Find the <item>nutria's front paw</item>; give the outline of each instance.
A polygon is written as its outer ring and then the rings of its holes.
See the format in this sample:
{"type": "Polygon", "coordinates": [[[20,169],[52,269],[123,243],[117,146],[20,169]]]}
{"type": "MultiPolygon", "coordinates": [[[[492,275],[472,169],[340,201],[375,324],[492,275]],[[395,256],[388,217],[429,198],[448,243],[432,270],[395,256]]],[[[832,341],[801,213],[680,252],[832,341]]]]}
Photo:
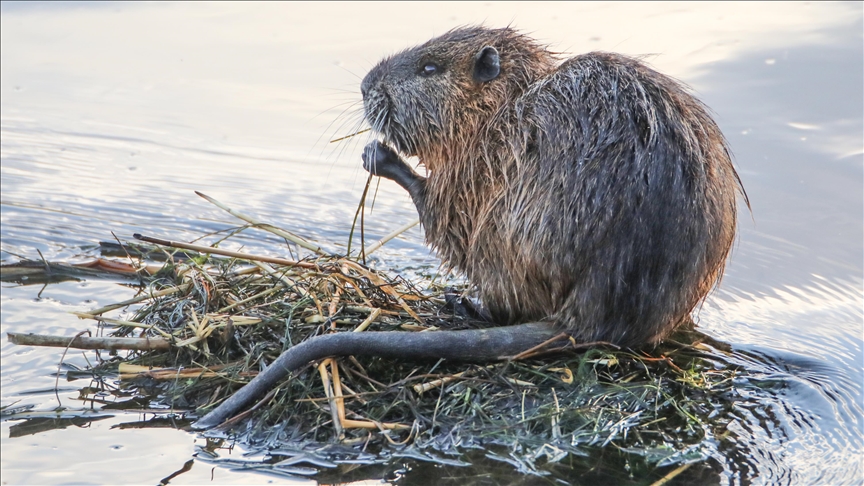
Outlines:
{"type": "Polygon", "coordinates": [[[402,178],[411,171],[410,167],[403,161],[395,151],[386,145],[377,140],[372,142],[365,147],[362,155],[363,165],[364,169],[374,175],[394,180],[402,178]]]}

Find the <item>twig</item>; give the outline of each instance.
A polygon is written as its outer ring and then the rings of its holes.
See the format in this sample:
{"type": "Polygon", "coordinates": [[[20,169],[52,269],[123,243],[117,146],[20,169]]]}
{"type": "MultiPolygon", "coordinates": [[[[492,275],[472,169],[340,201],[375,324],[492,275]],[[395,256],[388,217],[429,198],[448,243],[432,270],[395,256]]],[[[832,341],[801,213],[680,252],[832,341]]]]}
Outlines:
{"type": "Polygon", "coordinates": [[[554,401],[555,407],[555,413],[551,416],[552,435],[554,440],[560,439],[561,435],[560,418],[561,411],[557,394],[554,387],[551,389],[554,401]]]}
{"type": "Polygon", "coordinates": [[[348,139],[349,138],[353,137],[360,134],[371,131],[371,127],[366,129],[360,130],[356,132],[330,141],[329,143],[333,143],[348,139]]]}
{"type": "Polygon", "coordinates": [[[350,312],[360,313],[364,313],[368,314],[376,310],[380,311],[380,313],[387,315],[395,316],[399,316],[399,312],[386,310],[374,307],[351,305],[346,305],[344,308],[345,311],[350,312]]]}
{"type": "Polygon", "coordinates": [[[191,250],[207,254],[215,254],[252,261],[258,261],[271,263],[288,266],[293,266],[310,269],[319,270],[320,266],[314,263],[294,261],[280,258],[255,255],[205,246],[201,245],[197,245],[145,236],[137,233],[132,236],[139,240],[160,245],[191,250]]]}
{"type": "Polygon", "coordinates": [[[417,225],[421,222],[417,219],[393,231],[365,249],[365,255],[367,256],[371,254],[379,249],[385,244],[394,238],[417,225]]]}
{"type": "Polygon", "coordinates": [[[355,262],[348,260],[343,260],[341,264],[350,268],[364,276],[371,282],[385,292],[392,296],[403,309],[413,318],[422,325],[424,322],[407,304],[398,292],[393,287],[377,274],[367,269],[355,262]]]}
{"type": "Polygon", "coordinates": [[[228,419],[217,427],[218,428],[226,429],[231,425],[239,421],[248,416],[258,409],[265,405],[279,392],[280,388],[278,387],[273,389],[251,408],[235,416],[228,419]]]}
{"type": "MultiPolygon", "coordinates": [[[[368,191],[373,175],[370,173],[368,177],[356,211],[354,216],[349,234],[346,253],[346,257],[350,259],[351,253],[351,249],[353,238],[358,216],[361,215],[365,206],[365,202],[368,191]]],[[[359,255],[364,258],[364,265],[365,263],[364,248],[365,244],[361,234],[361,249],[359,255]]],[[[361,231],[363,230],[362,221],[361,223],[361,231]]]]}
{"type": "MultiPolygon", "coordinates": [[[[360,214],[360,238],[361,244],[360,255],[363,265],[367,265],[367,256],[365,248],[365,207],[367,191],[369,185],[368,182],[366,188],[364,191],[358,210],[360,214]]],[[[371,182],[372,175],[370,174],[369,182],[371,182]]],[[[374,197],[373,199],[373,207],[374,205],[374,197]]],[[[377,187],[376,189],[376,196],[377,194],[377,187]]],[[[380,185],[380,178],[379,183],[380,185]]]]}
{"type": "Polygon", "coordinates": [[[433,389],[460,378],[470,371],[473,370],[468,370],[438,379],[423,383],[416,384],[412,387],[416,393],[421,394],[432,389],[433,389]]]}
{"type": "Polygon", "coordinates": [[[344,397],[341,387],[341,381],[336,360],[329,358],[321,362],[318,368],[324,385],[325,392],[330,403],[331,411],[336,432],[338,437],[342,438],[344,429],[355,428],[382,430],[400,430],[410,428],[406,425],[397,423],[383,423],[375,421],[359,420],[347,419],[344,406],[344,397]],[[326,366],[329,365],[333,379],[331,389],[331,382],[327,374],[326,366]]]}
{"type": "Polygon", "coordinates": [[[62,403],[59,397],[59,379],[61,367],[69,348],[76,338],[80,337],[84,334],[91,334],[90,330],[85,330],[80,332],[73,337],[66,346],[58,364],[57,373],[55,379],[55,386],[54,390],[58,403],[58,407],[62,407],[62,403]]]}
{"type": "Polygon", "coordinates": [[[690,467],[694,463],[688,463],[680,466],[667,474],[659,480],[651,484],[651,486],[661,486],[665,484],[684,471],[690,467]]]}
{"type": "Polygon", "coordinates": [[[9,332],[7,336],[10,343],[21,345],[56,347],[68,347],[78,349],[130,350],[149,351],[169,349],[171,345],[167,339],[156,337],[137,338],[105,337],[84,337],[80,335],[73,337],[15,333],[9,332]]]}
{"type": "Polygon", "coordinates": [[[253,225],[259,228],[277,235],[290,241],[300,246],[323,256],[330,256],[326,251],[300,237],[282,229],[276,227],[270,224],[261,222],[247,215],[238,212],[228,207],[211,197],[197,191],[194,192],[201,197],[232,215],[253,225]]]}
{"type": "MultiPolygon", "coordinates": [[[[220,377],[228,379],[229,377],[224,374],[218,372],[218,370],[226,366],[215,366],[207,368],[196,368],[174,369],[169,368],[155,369],[146,366],[130,365],[122,362],[118,368],[119,376],[121,380],[134,378],[144,376],[156,380],[170,380],[180,378],[207,378],[220,377]]],[[[238,372],[236,376],[245,377],[256,377],[258,373],[253,371],[238,372]]]]}
{"type": "Polygon", "coordinates": [[[172,294],[188,290],[191,285],[189,282],[181,285],[146,294],[114,304],[88,311],[85,313],[93,316],[100,315],[107,312],[147,300],[172,294]]]}
{"type": "Polygon", "coordinates": [[[361,332],[368,328],[371,324],[373,322],[378,318],[381,313],[381,309],[375,307],[370,314],[358,327],[353,330],[353,332],[361,332]]]}
{"type": "Polygon", "coordinates": [[[247,303],[262,297],[269,295],[278,291],[280,289],[277,287],[273,287],[269,289],[259,293],[247,298],[237,301],[229,305],[218,310],[217,313],[223,313],[236,307],[247,303]]]}
{"type": "Polygon", "coordinates": [[[337,438],[341,438],[343,434],[342,424],[342,420],[344,417],[344,411],[340,414],[339,407],[335,395],[334,387],[331,386],[331,382],[326,369],[327,365],[331,365],[331,371],[334,367],[334,362],[332,358],[327,358],[319,364],[318,369],[322,382],[325,393],[329,401],[331,415],[337,438]]]}
{"type": "Polygon", "coordinates": [[[120,327],[127,327],[138,328],[146,330],[152,330],[160,334],[166,339],[170,339],[171,335],[164,331],[153,325],[144,324],[137,322],[128,321],[100,316],[93,315],[81,312],[71,311],[70,313],[82,319],[93,319],[108,325],[120,327]]]}
{"type": "Polygon", "coordinates": [[[535,346],[516,355],[511,358],[513,360],[518,360],[523,359],[542,349],[548,345],[554,342],[562,339],[566,339],[570,337],[567,333],[561,333],[535,346]]]}
{"type": "MultiPolygon", "coordinates": [[[[332,282],[335,287],[335,291],[332,297],[328,307],[328,316],[332,318],[337,314],[338,310],[338,306],[341,296],[343,292],[343,287],[333,278],[327,279],[332,282]]],[[[335,329],[335,321],[333,321],[331,329],[335,329]]]]}

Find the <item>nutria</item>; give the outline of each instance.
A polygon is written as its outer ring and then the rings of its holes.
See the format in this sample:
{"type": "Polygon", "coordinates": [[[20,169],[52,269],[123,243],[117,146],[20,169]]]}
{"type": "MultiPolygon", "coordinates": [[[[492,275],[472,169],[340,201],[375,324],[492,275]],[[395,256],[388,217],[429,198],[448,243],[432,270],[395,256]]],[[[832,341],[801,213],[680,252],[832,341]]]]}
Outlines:
{"type": "Polygon", "coordinates": [[[719,280],[736,232],[736,194],[744,194],[724,138],[704,106],[679,83],[632,58],[598,51],[561,61],[540,44],[512,29],[458,28],[421,45],[384,59],[365,76],[361,86],[367,122],[383,140],[370,143],[363,152],[364,169],[394,181],[408,191],[416,206],[428,241],[444,264],[466,273],[496,327],[481,330],[428,333],[341,333],[314,338],[290,349],[252,382],[196,424],[201,428],[218,424],[293,369],[324,356],[360,354],[395,357],[488,360],[512,355],[538,344],[563,331],[581,342],[604,341],[626,346],[655,343],[688,319],[691,312],[719,280]],[[402,157],[416,156],[429,173],[425,178],[415,173],[402,157]]]}

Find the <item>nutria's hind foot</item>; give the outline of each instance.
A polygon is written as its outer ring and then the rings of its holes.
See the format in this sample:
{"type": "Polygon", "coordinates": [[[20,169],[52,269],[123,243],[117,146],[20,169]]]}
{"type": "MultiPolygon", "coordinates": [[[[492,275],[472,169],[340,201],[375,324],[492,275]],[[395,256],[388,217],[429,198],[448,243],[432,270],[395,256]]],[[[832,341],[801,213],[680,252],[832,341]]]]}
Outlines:
{"type": "Polygon", "coordinates": [[[493,322],[491,314],[483,307],[474,303],[471,299],[452,288],[447,288],[444,295],[445,303],[442,307],[442,310],[451,311],[454,315],[488,323],[493,322]]]}

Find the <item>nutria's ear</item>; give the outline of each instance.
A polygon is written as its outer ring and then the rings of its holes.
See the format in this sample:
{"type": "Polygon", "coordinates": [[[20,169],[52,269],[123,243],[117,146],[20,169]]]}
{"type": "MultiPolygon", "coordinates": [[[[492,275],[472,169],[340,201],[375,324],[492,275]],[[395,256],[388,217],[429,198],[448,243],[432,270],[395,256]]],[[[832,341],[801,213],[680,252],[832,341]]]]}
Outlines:
{"type": "Polygon", "coordinates": [[[500,73],[500,69],[499,56],[498,52],[494,47],[486,46],[477,53],[474,58],[474,64],[473,77],[475,81],[481,83],[490,81],[498,77],[500,73]]]}

